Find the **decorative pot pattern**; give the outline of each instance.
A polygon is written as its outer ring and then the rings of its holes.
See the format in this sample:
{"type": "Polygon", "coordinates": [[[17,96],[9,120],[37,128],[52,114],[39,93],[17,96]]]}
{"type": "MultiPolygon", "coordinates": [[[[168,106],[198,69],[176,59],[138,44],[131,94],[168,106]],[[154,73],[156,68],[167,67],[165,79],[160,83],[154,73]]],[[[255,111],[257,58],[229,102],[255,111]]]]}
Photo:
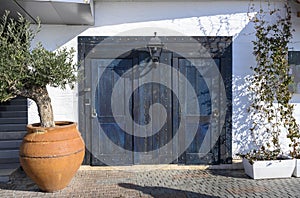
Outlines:
{"type": "Polygon", "coordinates": [[[20,162],[22,167],[28,176],[38,185],[40,189],[47,192],[51,192],[63,189],[67,186],[79,168],[83,160],[85,152],[85,146],[82,138],[77,128],[76,123],[72,122],[56,122],[56,126],[47,128],[41,127],[37,124],[29,125],[26,127],[28,132],[23,139],[20,149],[20,162]]]}

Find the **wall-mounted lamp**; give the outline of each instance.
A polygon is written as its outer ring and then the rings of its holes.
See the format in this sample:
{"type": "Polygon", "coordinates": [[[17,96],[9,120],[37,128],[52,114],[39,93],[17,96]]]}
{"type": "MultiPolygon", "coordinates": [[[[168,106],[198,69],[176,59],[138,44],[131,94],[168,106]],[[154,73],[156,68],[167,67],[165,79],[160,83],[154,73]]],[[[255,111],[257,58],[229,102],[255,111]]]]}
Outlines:
{"type": "Polygon", "coordinates": [[[164,45],[161,41],[157,36],[157,34],[158,33],[154,32],[154,37],[152,37],[147,45],[147,47],[149,51],[151,58],[154,63],[158,63],[160,59],[160,55],[161,56],[164,45]]]}

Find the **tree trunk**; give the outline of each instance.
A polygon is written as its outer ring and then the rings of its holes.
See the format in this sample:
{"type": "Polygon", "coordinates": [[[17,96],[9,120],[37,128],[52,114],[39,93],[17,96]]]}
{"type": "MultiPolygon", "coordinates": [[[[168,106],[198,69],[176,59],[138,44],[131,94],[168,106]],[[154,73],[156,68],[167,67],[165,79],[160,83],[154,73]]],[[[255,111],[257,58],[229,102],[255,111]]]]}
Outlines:
{"type": "Polygon", "coordinates": [[[31,98],[36,102],[40,119],[41,125],[43,127],[54,127],[55,125],[54,120],[53,111],[50,98],[46,87],[40,87],[35,89],[34,89],[32,93],[31,92],[32,96],[31,98]]]}

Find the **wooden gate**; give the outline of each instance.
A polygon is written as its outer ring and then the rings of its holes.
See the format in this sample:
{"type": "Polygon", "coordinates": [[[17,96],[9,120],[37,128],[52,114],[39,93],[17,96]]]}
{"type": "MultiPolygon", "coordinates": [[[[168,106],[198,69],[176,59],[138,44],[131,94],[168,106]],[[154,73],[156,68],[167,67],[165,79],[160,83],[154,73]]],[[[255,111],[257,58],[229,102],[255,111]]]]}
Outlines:
{"type": "Polygon", "coordinates": [[[85,163],[93,165],[116,165],[177,163],[184,164],[208,164],[231,163],[231,37],[194,37],[198,42],[210,49],[213,64],[217,66],[225,83],[227,107],[225,125],[218,121],[211,122],[212,119],[219,119],[218,112],[213,112],[212,102],[220,106],[223,101],[219,101],[221,79],[217,74],[203,75],[213,67],[212,62],[206,57],[195,56],[195,52],[189,52],[189,46],[191,41],[190,37],[163,37],[163,41],[175,44],[179,41],[182,48],[187,50],[182,54],[164,49],[160,58],[160,63],[173,67],[167,72],[159,72],[159,68],[149,64],[151,58],[146,48],[142,47],[133,47],[139,43],[145,43],[151,37],[79,37],[79,58],[82,62],[81,69],[84,80],[80,82],[79,89],[79,126],[87,145],[87,153],[85,163]],[[195,102],[200,106],[200,117],[186,114],[182,112],[192,112],[195,102]],[[180,141],[175,138],[180,123],[184,123],[184,134],[179,137],[180,141]],[[183,143],[193,135],[193,140],[186,149],[183,143]],[[146,126],[145,134],[141,135],[141,131],[134,125],[146,126]],[[175,71],[179,72],[189,81],[183,83],[175,71]],[[166,114],[165,123],[161,124],[161,119],[160,114],[166,114]],[[158,103],[164,110],[157,110],[152,106],[158,103]],[[207,148],[210,152],[202,153],[201,147],[207,148]],[[197,98],[189,99],[193,91],[197,98]],[[148,75],[147,82],[143,79],[143,75],[148,75]],[[191,128],[197,128],[196,134],[192,132],[191,128]],[[174,89],[178,89],[177,95],[173,93],[174,89]],[[148,72],[158,71],[149,76],[148,72]],[[113,110],[112,106],[117,109],[117,113],[113,110]],[[179,100],[187,102],[180,104],[179,100]],[[156,82],[162,80],[163,84],[156,82]],[[188,85],[192,85],[192,91],[188,85]],[[207,87],[213,87],[212,91],[207,87]]]}

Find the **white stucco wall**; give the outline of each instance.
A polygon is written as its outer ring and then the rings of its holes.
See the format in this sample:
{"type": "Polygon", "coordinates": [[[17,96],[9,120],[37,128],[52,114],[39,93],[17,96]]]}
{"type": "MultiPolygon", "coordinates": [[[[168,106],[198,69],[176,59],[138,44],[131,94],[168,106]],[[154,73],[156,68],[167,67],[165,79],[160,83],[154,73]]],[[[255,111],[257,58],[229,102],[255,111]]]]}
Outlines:
{"type": "MultiPolygon", "coordinates": [[[[52,50],[62,47],[73,47],[77,50],[77,36],[111,36],[118,35],[131,36],[135,35],[144,36],[152,36],[155,31],[159,32],[159,35],[165,35],[170,36],[182,34],[188,36],[233,36],[233,143],[233,153],[244,151],[249,149],[249,135],[246,121],[247,117],[246,108],[248,104],[247,98],[244,94],[245,87],[244,78],[251,73],[249,67],[255,63],[252,54],[252,46],[251,41],[254,37],[252,24],[248,22],[253,13],[249,13],[249,1],[211,1],[189,2],[183,2],[95,2],[95,26],[42,25],[42,30],[35,39],[35,42],[41,41],[47,49],[52,50]]],[[[52,99],[55,116],[55,120],[78,120],[77,95],[77,90],[69,90],[63,91],[53,88],[49,88],[50,95],[52,99]]],[[[296,33],[291,47],[296,50],[300,50],[300,18],[294,18],[296,33]]],[[[29,106],[29,122],[37,122],[36,108],[33,104],[29,106]]],[[[300,113],[296,113],[297,117],[300,118],[300,113]]]]}

